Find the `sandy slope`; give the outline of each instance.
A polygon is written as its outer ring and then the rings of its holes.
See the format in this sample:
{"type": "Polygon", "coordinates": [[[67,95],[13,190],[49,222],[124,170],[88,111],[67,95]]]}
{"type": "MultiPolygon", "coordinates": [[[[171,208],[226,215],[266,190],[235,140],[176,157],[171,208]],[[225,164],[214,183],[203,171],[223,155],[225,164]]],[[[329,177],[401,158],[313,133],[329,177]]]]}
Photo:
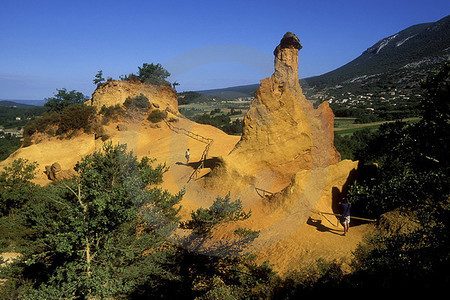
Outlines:
{"type": "MultiPolygon", "coordinates": [[[[311,211],[315,209],[331,212],[332,201],[331,192],[333,187],[342,187],[348,176],[348,172],[356,166],[356,162],[344,161],[337,165],[312,171],[306,171],[291,182],[274,178],[271,172],[260,172],[254,184],[240,188],[230,196],[234,199],[241,199],[245,208],[252,210],[252,217],[242,225],[261,231],[261,235],[252,246],[252,250],[259,254],[259,261],[267,260],[275,265],[275,269],[281,273],[298,268],[303,264],[312,262],[319,258],[334,259],[348,261],[352,251],[362,239],[363,234],[371,228],[367,225],[352,227],[348,236],[342,236],[342,227],[338,225],[335,218],[328,218],[331,222],[311,211]],[[274,193],[281,192],[269,201],[257,187],[274,193]]],[[[209,206],[217,196],[224,196],[224,191],[212,190],[205,185],[204,178],[187,182],[206,145],[183,134],[173,132],[163,121],[158,128],[146,121],[139,124],[126,124],[126,130],[118,131],[115,124],[111,124],[107,129],[113,143],[125,143],[138,157],[147,156],[157,158],[157,162],[166,163],[170,170],[165,175],[162,187],[174,194],[185,188],[185,195],[182,201],[182,217],[187,218],[193,209],[209,206]],[[186,148],[190,148],[192,165],[186,165],[184,155],[186,148]]],[[[45,184],[50,182],[43,173],[44,167],[58,161],[64,169],[71,169],[82,156],[101,148],[102,142],[91,135],[82,135],[68,140],[53,138],[35,145],[20,149],[0,165],[10,164],[14,158],[23,157],[39,163],[39,173],[35,181],[40,184],[45,184]]],[[[174,125],[215,140],[209,152],[209,157],[218,157],[227,155],[238,141],[240,137],[228,135],[213,126],[202,125],[181,118],[174,125]]],[[[227,237],[235,225],[220,229],[215,235],[219,238],[227,237]]],[[[204,169],[201,175],[208,173],[209,169],[204,169]]]]}

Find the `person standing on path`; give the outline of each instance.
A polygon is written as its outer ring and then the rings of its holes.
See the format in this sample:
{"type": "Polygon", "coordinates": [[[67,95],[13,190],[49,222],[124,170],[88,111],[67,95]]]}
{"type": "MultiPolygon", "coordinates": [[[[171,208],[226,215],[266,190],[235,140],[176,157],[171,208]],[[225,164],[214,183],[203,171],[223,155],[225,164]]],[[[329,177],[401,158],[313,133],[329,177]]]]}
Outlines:
{"type": "Polygon", "coordinates": [[[190,150],[189,147],[186,151],[185,156],[186,160],[186,164],[189,164],[189,160],[190,154],[189,150],[190,150]]]}
{"type": "Polygon", "coordinates": [[[342,208],[342,214],[344,230],[344,236],[348,233],[349,229],[350,219],[350,214],[351,204],[345,199],[344,198],[343,202],[339,202],[342,208]]]}

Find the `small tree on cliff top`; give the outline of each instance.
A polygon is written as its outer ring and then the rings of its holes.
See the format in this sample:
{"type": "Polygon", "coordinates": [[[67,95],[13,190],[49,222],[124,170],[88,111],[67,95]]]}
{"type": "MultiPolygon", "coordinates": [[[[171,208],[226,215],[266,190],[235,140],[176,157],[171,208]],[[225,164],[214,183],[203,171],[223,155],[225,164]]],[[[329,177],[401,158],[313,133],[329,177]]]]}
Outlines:
{"type": "Polygon", "coordinates": [[[164,84],[168,83],[165,79],[170,76],[169,72],[163,68],[161,64],[155,64],[151,63],[151,64],[144,63],[142,67],[138,67],[139,71],[138,76],[140,81],[143,82],[155,84],[164,84]]]}
{"type": "Polygon", "coordinates": [[[65,107],[70,105],[79,103],[83,103],[89,99],[89,98],[80,92],[75,91],[77,90],[68,91],[64,88],[62,89],[58,89],[54,97],[46,98],[47,102],[43,105],[51,111],[61,112],[65,107]]]}

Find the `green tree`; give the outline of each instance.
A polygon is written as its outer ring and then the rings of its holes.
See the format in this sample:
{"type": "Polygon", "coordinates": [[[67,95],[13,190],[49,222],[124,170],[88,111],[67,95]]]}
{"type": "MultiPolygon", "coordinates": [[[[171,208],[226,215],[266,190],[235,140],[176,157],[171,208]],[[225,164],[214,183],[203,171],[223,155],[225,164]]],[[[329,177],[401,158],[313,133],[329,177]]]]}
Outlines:
{"type": "Polygon", "coordinates": [[[0,174],[0,217],[8,215],[21,208],[28,199],[35,185],[31,181],[36,174],[37,162],[31,163],[26,159],[19,158],[19,159],[14,160],[11,166],[4,167],[4,169],[0,174]]]}
{"type": "Polygon", "coordinates": [[[449,193],[448,184],[449,163],[447,158],[450,142],[449,134],[450,128],[450,113],[448,97],[448,93],[450,82],[450,64],[444,64],[440,70],[430,75],[422,85],[425,89],[425,97],[421,105],[423,109],[423,120],[413,125],[402,122],[398,122],[382,125],[364,148],[359,150],[356,155],[364,164],[377,163],[379,167],[376,175],[365,178],[361,177],[353,187],[350,195],[367,216],[377,217],[381,214],[402,206],[415,207],[428,198],[432,198],[439,202],[449,193]]]}
{"type": "Polygon", "coordinates": [[[218,197],[209,208],[200,208],[191,213],[191,219],[181,223],[181,228],[189,230],[190,234],[181,241],[181,247],[178,253],[179,277],[182,281],[175,289],[177,294],[190,298],[209,299],[220,299],[226,296],[230,299],[239,299],[252,297],[257,298],[267,298],[267,287],[275,275],[270,266],[266,264],[259,265],[255,263],[255,257],[243,251],[248,244],[258,237],[259,232],[243,228],[239,228],[234,231],[234,237],[229,239],[215,239],[214,232],[217,228],[224,225],[245,220],[251,216],[251,212],[244,211],[240,200],[232,201],[229,195],[223,197],[218,197]]]}
{"type": "Polygon", "coordinates": [[[44,100],[48,101],[43,105],[51,112],[55,111],[57,112],[62,111],[66,107],[72,104],[83,103],[89,99],[88,97],[79,92],[75,91],[77,90],[68,91],[64,88],[58,90],[54,97],[48,98],[44,100]]]}
{"type": "Polygon", "coordinates": [[[73,103],[75,104],[64,105],[60,111],[50,111],[45,113],[41,116],[28,122],[24,128],[24,133],[25,139],[24,146],[30,146],[26,143],[35,132],[46,133],[50,135],[58,135],[71,134],[76,131],[81,129],[86,132],[90,132],[92,128],[92,122],[96,112],[95,107],[85,105],[82,103],[73,103]]]}
{"type": "Polygon", "coordinates": [[[395,209],[409,216],[415,223],[415,229],[400,233],[379,232],[373,236],[355,252],[354,272],[349,279],[349,285],[364,287],[406,288],[411,287],[446,287],[450,282],[449,277],[444,275],[450,264],[450,189],[448,156],[450,120],[448,95],[450,80],[450,64],[446,63],[439,71],[432,73],[422,85],[427,90],[422,105],[424,118],[414,126],[399,122],[392,124],[381,126],[376,136],[361,153],[367,162],[377,162],[379,166],[377,172],[371,176],[359,178],[350,191],[349,198],[362,213],[378,217],[382,214],[395,209]]]}
{"type": "Polygon", "coordinates": [[[138,96],[132,97],[128,97],[125,101],[123,105],[128,109],[139,110],[146,111],[149,109],[151,105],[149,100],[145,95],[141,94],[138,96]]]}
{"type": "Polygon", "coordinates": [[[93,78],[93,83],[98,86],[99,85],[106,80],[105,79],[104,77],[103,79],[103,73],[101,69],[95,76],[94,80],[93,78]]]}
{"type": "Polygon", "coordinates": [[[4,160],[15,151],[20,148],[21,144],[21,138],[11,135],[4,135],[0,137],[0,161],[4,160]]]}
{"type": "Polygon", "coordinates": [[[165,85],[169,85],[171,84],[166,81],[166,78],[170,76],[170,74],[166,69],[165,70],[161,64],[155,64],[151,63],[151,64],[144,63],[142,67],[138,67],[139,71],[138,73],[138,77],[141,82],[161,85],[161,84],[165,85]]]}
{"type": "Polygon", "coordinates": [[[148,184],[156,184],[162,182],[162,174],[167,168],[163,165],[159,165],[155,168],[151,166],[152,160],[144,158],[140,161],[122,145],[105,144],[103,150],[83,158],[75,167],[78,174],[76,179],[47,186],[22,209],[20,218],[21,226],[30,230],[23,241],[20,251],[23,256],[20,260],[3,269],[3,277],[8,279],[8,285],[21,292],[21,297],[54,299],[59,298],[119,298],[126,297],[144,282],[154,290],[166,279],[173,277],[170,271],[169,258],[174,248],[167,242],[178,222],[176,206],[182,198],[182,192],[174,196],[158,188],[148,188],[148,184]]]}
{"type": "Polygon", "coordinates": [[[160,122],[166,118],[167,118],[167,111],[162,111],[158,109],[153,109],[147,118],[150,122],[155,123],[156,123],[160,122]]]}

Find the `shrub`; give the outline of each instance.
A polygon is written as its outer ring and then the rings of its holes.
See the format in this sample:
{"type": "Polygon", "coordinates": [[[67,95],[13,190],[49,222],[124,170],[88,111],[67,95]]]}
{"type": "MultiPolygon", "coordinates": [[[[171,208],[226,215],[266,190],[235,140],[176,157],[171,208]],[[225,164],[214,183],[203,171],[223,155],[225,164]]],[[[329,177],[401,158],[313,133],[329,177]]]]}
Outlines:
{"type": "Polygon", "coordinates": [[[90,122],[95,113],[95,108],[91,106],[86,106],[83,104],[75,104],[64,108],[60,115],[60,121],[58,125],[58,130],[55,132],[58,134],[64,134],[73,131],[82,129],[86,132],[90,132],[90,122]]]}
{"type": "Polygon", "coordinates": [[[167,112],[163,111],[158,110],[160,109],[155,109],[149,114],[148,119],[149,121],[153,123],[157,123],[161,121],[167,117],[167,112]]]}
{"type": "Polygon", "coordinates": [[[81,93],[74,90],[68,92],[64,87],[63,89],[58,90],[54,97],[48,98],[46,99],[47,101],[44,106],[48,108],[50,111],[54,111],[58,112],[63,110],[64,108],[73,104],[82,103],[88,100],[89,98],[81,93]]]}
{"type": "Polygon", "coordinates": [[[95,108],[91,106],[86,106],[80,103],[68,105],[60,111],[53,111],[45,113],[40,117],[33,120],[26,124],[24,131],[25,138],[29,137],[37,132],[41,132],[46,133],[50,132],[51,127],[56,127],[55,134],[60,135],[66,134],[78,130],[82,129],[86,132],[90,132],[90,122],[95,113],[95,108]]]}
{"type": "Polygon", "coordinates": [[[103,115],[103,119],[102,122],[103,124],[107,124],[112,121],[114,122],[118,122],[120,118],[124,116],[125,112],[123,108],[118,104],[114,106],[108,106],[103,105],[99,113],[103,115]]]}
{"type": "MultiPolygon", "coordinates": [[[[138,75],[132,73],[128,75],[124,75],[120,76],[120,79],[126,81],[139,81],[143,83],[151,84],[156,85],[162,85],[171,86],[170,82],[165,79],[171,75],[167,70],[165,70],[161,64],[155,64],[151,63],[151,64],[144,63],[142,67],[138,67],[139,70],[138,75]]],[[[174,85],[178,85],[176,82],[174,85]]]]}
{"type": "Polygon", "coordinates": [[[166,78],[170,76],[169,72],[163,68],[161,64],[155,64],[151,63],[151,64],[144,63],[142,67],[138,67],[139,71],[138,77],[141,82],[146,83],[157,85],[170,85],[170,83],[165,80],[166,78]]]}
{"type": "Polygon", "coordinates": [[[140,96],[133,97],[129,97],[125,100],[124,105],[127,109],[136,109],[146,111],[150,108],[150,102],[148,98],[142,94],[138,95],[140,96]]]}

